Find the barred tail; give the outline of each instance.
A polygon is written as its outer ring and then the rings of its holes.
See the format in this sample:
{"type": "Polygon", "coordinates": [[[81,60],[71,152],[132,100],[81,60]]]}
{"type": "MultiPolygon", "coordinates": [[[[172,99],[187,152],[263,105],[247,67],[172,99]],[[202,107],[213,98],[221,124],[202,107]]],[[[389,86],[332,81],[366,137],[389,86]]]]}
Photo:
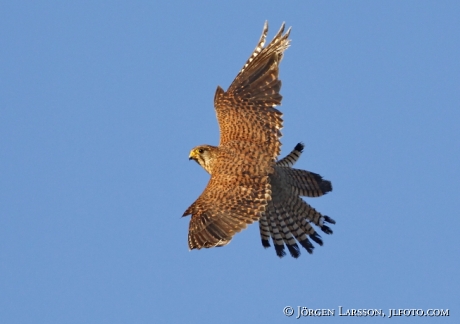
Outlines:
{"type": "Polygon", "coordinates": [[[319,227],[325,234],[332,234],[332,230],[325,223],[336,224],[333,219],[318,212],[299,197],[293,194],[283,197],[275,197],[268,203],[265,217],[260,218],[260,229],[262,244],[265,248],[270,247],[270,238],[272,239],[276,253],[280,257],[284,257],[286,245],[292,257],[297,258],[301,255],[297,242],[311,254],[313,251],[314,247],[310,239],[319,245],[323,245],[323,241],[312,225],[319,227]]]}

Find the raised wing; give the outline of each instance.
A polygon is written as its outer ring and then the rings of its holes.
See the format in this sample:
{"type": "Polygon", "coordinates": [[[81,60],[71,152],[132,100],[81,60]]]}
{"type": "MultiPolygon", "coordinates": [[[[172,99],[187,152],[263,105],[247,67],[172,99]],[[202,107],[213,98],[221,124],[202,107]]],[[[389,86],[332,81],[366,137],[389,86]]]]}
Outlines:
{"type": "Polygon", "coordinates": [[[283,53],[289,45],[289,38],[290,29],[284,34],[284,23],[272,41],[264,48],[268,26],[265,22],[262,35],[254,51],[226,92],[222,88],[218,87],[215,94],[214,103],[220,130],[220,148],[230,142],[235,141],[251,142],[258,145],[263,155],[262,159],[268,157],[274,161],[279,154],[281,145],[280,141],[282,124],[282,113],[273,107],[281,104],[282,97],[279,92],[281,87],[281,82],[278,78],[279,66],[283,53]]]}

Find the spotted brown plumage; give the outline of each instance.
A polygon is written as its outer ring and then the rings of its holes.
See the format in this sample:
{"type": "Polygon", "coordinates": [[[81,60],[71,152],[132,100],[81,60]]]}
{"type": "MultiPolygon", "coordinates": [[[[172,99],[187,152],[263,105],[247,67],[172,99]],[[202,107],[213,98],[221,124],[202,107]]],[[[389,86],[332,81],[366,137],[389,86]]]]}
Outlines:
{"type": "Polygon", "coordinates": [[[270,246],[270,238],[273,242],[277,255],[282,257],[286,246],[292,256],[297,258],[300,254],[297,241],[310,253],[314,250],[309,238],[322,246],[322,242],[312,225],[316,225],[329,235],[332,231],[324,223],[335,223],[331,218],[321,215],[303,200],[299,196],[318,197],[332,190],[331,183],[315,173],[292,168],[302,153],[303,144],[299,143],[290,154],[278,161],[281,144],[282,113],[274,107],[280,105],[282,97],[279,92],[281,87],[281,82],[278,78],[280,61],[290,42],[289,38],[290,28],[284,34],[284,23],[269,45],[264,47],[269,25],[265,23],[262,35],[254,51],[226,92],[218,86],[213,100],[220,130],[220,141],[218,146],[200,145],[191,150],[189,158],[199,163],[211,176],[209,183],[198,199],[185,211],[184,216],[192,214],[189,228],[188,243],[190,250],[227,245],[235,234],[254,222],[259,221],[262,243],[264,247],[270,246]]]}

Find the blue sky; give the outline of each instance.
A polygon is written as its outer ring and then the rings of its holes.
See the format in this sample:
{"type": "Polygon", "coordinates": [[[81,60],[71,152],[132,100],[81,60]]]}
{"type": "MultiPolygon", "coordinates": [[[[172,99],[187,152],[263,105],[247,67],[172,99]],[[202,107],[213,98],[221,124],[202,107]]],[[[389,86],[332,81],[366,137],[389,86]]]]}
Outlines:
{"type": "MultiPolygon", "coordinates": [[[[175,2],[121,1],[3,1],[0,6],[0,323],[280,323],[297,321],[282,314],[284,306],[335,309],[391,308],[450,309],[450,316],[429,319],[434,322],[459,323],[460,227],[460,131],[460,3],[453,1],[310,1],[282,3],[278,1],[179,1],[175,2]],[[284,122],[282,155],[290,151],[299,140],[305,143],[305,152],[296,167],[317,172],[333,182],[334,191],[324,197],[307,200],[317,209],[337,220],[333,235],[323,235],[325,244],[310,255],[305,253],[298,259],[276,257],[274,249],[262,249],[257,224],[236,235],[227,247],[188,252],[187,244],[188,219],[180,217],[206,186],[209,176],[195,163],[188,161],[189,150],[200,143],[218,144],[218,129],[212,101],[217,85],[227,88],[257,43],[265,20],[270,22],[269,40],[284,20],[292,29],[292,42],[281,65],[284,122]]],[[[355,321],[338,315],[316,319],[322,323],[355,321]]],[[[424,322],[420,317],[404,317],[390,320],[424,322]]]]}

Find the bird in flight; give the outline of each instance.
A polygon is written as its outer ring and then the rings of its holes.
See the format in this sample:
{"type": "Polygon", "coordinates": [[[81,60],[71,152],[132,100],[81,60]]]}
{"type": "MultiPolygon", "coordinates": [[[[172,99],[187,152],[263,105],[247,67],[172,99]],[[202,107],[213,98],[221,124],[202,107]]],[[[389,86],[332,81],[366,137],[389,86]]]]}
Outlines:
{"type": "Polygon", "coordinates": [[[266,249],[272,240],[277,256],[284,257],[286,246],[292,257],[298,258],[300,254],[298,243],[309,253],[313,252],[314,247],[310,240],[322,245],[322,239],[316,231],[314,225],[327,234],[332,234],[332,230],[325,223],[336,224],[333,219],[318,212],[300,197],[319,197],[332,190],[331,182],[323,179],[318,173],[292,168],[301,155],[304,147],[302,143],[297,144],[292,152],[278,161],[281,145],[282,113],[274,107],[281,104],[282,97],[280,94],[281,82],[278,78],[280,62],[284,52],[290,46],[290,28],[284,33],[285,27],[284,23],[271,42],[264,48],[269,25],[266,21],[260,39],[254,51],[234,80],[226,92],[218,85],[214,98],[214,104],[220,131],[220,141],[218,146],[200,145],[190,150],[189,159],[194,160],[208,172],[211,177],[204,191],[194,203],[184,212],[183,216],[191,215],[188,238],[189,249],[197,249],[223,246],[229,243],[235,234],[246,228],[250,224],[258,221],[262,244],[266,249]]]}

